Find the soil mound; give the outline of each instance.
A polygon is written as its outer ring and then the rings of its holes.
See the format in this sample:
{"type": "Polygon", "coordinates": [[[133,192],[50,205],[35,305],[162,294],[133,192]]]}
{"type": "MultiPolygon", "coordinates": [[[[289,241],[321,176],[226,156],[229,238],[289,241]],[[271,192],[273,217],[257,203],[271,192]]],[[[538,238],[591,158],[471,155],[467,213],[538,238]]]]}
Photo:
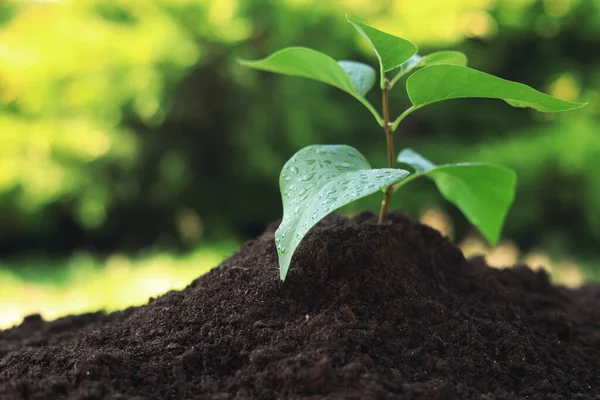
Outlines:
{"type": "Polygon", "coordinates": [[[535,272],[523,266],[500,270],[488,268],[482,259],[466,260],[460,251],[437,232],[395,212],[385,225],[377,225],[375,215],[364,213],[351,219],[329,216],[310,232],[298,250],[285,284],[280,284],[273,234],[277,224],[272,224],[262,236],[245,244],[238,253],[182,291],[171,292],[143,306],[108,315],[97,313],[45,322],[38,316],[27,317],[21,326],[0,332],[0,399],[97,399],[301,399],[600,399],[600,288],[590,286],[574,291],[551,285],[545,272],[535,272]]]}

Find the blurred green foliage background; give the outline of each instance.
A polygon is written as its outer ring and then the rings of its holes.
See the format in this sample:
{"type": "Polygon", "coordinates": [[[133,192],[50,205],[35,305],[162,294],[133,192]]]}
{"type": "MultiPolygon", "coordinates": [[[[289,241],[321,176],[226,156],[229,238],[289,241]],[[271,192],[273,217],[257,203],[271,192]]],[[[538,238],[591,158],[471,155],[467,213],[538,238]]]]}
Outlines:
{"type": "MultiPolygon", "coordinates": [[[[78,0],[11,1],[0,4],[0,326],[16,322],[26,313],[38,311],[49,317],[103,307],[113,309],[144,301],[147,297],[182,285],[218,263],[243,240],[258,235],[269,222],[281,216],[278,180],[280,167],[295,151],[308,144],[346,143],[359,148],[377,166],[385,165],[385,138],[361,105],[344,93],[318,83],[248,70],[235,62],[236,57],[255,59],[292,44],[311,47],[341,59],[352,59],[375,64],[374,56],[345,21],[345,13],[418,44],[422,53],[446,48],[466,52],[471,66],[507,79],[519,81],[561,98],[591,102],[587,108],[570,113],[549,115],[510,107],[494,100],[459,100],[433,105],[414,114],[401,125],[397,147],[411,147],[435,161],[490,161],[513,167],[519,174],[518,196],[506,222],[505,235],[520,254],[544,254],[550,260],[564,260],[584,267],[584,275],[591,280],[598,278],[600,223],[600,0],[330,0],[78,0]],[[161,284],[135,286],[153,273],[159,275],[161,284]],[[120,300],[115,291],[136,293],[120,300]],[[115,279],[114,259],[123,266],[115,279]]],[[[452,221],[451,235],[462,243],[477,238],[460,214],[437,196],[432,184],[415,183],[395,197],[393,206],[418,217],[431,208],[452,221]]],[[[408,104],[406,95],[398,89],[390,99],[395,116],[408,104]]],[[[365,207],[375,211],[380,200],[375,196],[348,207],[346,213],[365,207]]],[[[372,104],[380,104],[373,90],[372,104]]]]}

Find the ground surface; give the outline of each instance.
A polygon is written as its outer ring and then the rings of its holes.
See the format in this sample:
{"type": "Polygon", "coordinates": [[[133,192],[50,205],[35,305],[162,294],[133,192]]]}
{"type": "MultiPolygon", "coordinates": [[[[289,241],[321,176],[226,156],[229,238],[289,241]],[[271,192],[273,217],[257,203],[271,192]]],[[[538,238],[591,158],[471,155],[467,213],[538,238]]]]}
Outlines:
{"type": "Polygon", "coordinates": [[[272,225],[262,237],[247,243],[238,253],[182,291],[167,294],[141,307],[107,315],[99,313],[46,322],[33,315],[20,326],[0,333],[0,399],[110,398],[115,399],[301,399],[600,399],[600,288],[588,287],[575,291],[552,286],[546,274],[521,267],[499,270],[486,267],[481,259],[465,260],[459,250],[433,230],[394,213],[385,226],[376,226],[374,215],[363,214],[351,219],[329,217],[311,231],[297,252],[285,284],[279,283],[272,225]]]}

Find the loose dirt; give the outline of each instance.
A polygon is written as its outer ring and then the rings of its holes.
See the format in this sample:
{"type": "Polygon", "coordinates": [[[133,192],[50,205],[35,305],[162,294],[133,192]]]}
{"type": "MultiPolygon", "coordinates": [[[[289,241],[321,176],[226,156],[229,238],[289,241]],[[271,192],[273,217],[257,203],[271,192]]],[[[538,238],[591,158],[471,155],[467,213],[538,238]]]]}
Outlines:
{"type": "Polygon", "coordinates": [[[366,212],[350,219],[330,215],[309,233],[298,250],[285,283],[280,283],[273,234],[277,224],[272,224],[262,236],[245,244],[236,254],[186,288],[151,300],[147,305],[111,314],[95,313],[45,322],[38,316],[30,316],[18,327],[0,332],[0,399],[265,399],[600,399],[600,287],[591,285],[574,291],[552,285],[546,273],[519,266],[500,270],[487,267],[481,258],[466,260],[460,250],[434,230],[413,221],[399,213],[392,213],[386,225],[377,225],[375,216],[366,212]]]}

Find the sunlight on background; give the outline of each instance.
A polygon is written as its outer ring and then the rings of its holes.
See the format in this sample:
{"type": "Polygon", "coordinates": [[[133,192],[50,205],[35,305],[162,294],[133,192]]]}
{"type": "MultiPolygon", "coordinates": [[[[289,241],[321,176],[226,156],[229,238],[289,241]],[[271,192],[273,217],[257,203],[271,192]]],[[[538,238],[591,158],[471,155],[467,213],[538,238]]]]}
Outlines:
{"type": "MultiPolygon", "coordinates": [[[[488,265],[495,268],[504,268],[521,264],[526,265],[535,270],[541,269],[549,273],[555,282],[570,287],[579,287],[586,281],[580,265],[571,260],[554,260],[548,255],[543,252],[530,252],[523,255],[516,244],[506,239],[494,247],[490,247],[482,236],[478,234],[471,234],[457,244],[467,258],[480,255],[484,256],[488,265]]],[[[422,216],[420,220],[424,224],[430,226],[449,238],[453,237],[451,217],[438,209],[429,209],[422,216]]]]}
{"type": "MultiPolygon", "coordinates": [[[[229,189],[246,180],[262,189],[266,180],[274,182],[286,150],[319,137],[309,127],[338,127],[342,133],[360,120],[329,104],[330,94],[307,83],[307,98],[294,97],[299,86],[242,70],[234,61],[238,55],[260,57],[280,46],[313,43],[337,52],[339,42],[360,49],[364,57],[372,57],[369,47],[349,29],[333,33],[331,26],[343,26],[345,13],[427,48],[453,49],[471,39],[474,60],[484,65],[495,65],[481,56],[489,42],[505,36],[525,35],[531,27],[549,58],[555,49],[545,47],[543,40],[554,38],[568,28],[575,13],[590,16],[591,23],[575,26],[593,39],[600,25],[600,2],[593,0],[277,0],[110,0],[11,0],[0,5],[0,248],[6,237],[26,243],[34,236],[38,245],[59,242],[67,220],[76,225],[75,240],[120,234],[119,218],[143,209],[169,211],[157,216],[142,214],[132,224],[160,221],[166,230],[172,225],[174,230],[144,244],[147,249],[101,257],[77,250],[69,257],[31,260],[38,249],[32,248],[8,262],[0,252],[0,327],[12,326],[30,313],[40,313],[46,318],[101,309],[110,311],[145,303],[149,297],[180,288],[215,266],[235,249],[227,220],[217,227],[206,226],[205,217],[220,212],[227,217],[239,208],[241,216],[262,205],[261,198],[253,204],[224,202],[231,196],[223,191],[222,177],[229,178],[229,189]],[[194,147],[204,146],[221,159],[231,156],[223,152],[242,149],[247,158],[235,161],[230,174],[219,175],[214,160],[199,160],[194,147]],[[203,241],[207,229],[212,227],[216,238],[228,242],[206,247],[203,241]],[[181,243],[193,250],[183,255],[173,254],[181,243]],[[249,116],[238,125],[228,123],[248,110],[249,116]],[[183,141],[178,133],[208,141],[183,141]]],[[[535,116],[539,121],[557,122],[526,133],[510,132],[504,137],[472,144],[471,140],[420,142],[425,154],[445,155],[446,151],[516,168],[523,182],[537,182],[546,177],[539,166],[549,166],[570,185],[554,202],[574,205],[585,222],[582,231],[600,238],[600,142],[598,134],[600,107],[589,107],[571,117],[535,116]]],[[[549,271],[557,282],[576,287],[588,278],[579,260],[538,250],[523,253],[510,239],[491,249],[474,233],[459,242],[467,256],[482,252],[492,266],[502,267],[521,262],[549,271]]],[[[590,64],[585,78],[579,66],[566,59],[551,70],[539,88],[559,98],[600,102],[598,69],[590,64]]],[[[537,204],[539,187],[530,185],[530,209],[518,209],[517,217],[534,225],[548,217],[537,204]]],[[[423,214],[422,221],[453,237],[453,221],[441,209],[431,208],[423,214]]],[[[252,232],[266,223],[258,212],[243,223],[244,232],[252,232]]],[[[129,243],[145,233],[145,224],[128,237],[129,243]]],[[[508,53],[500,41],[495,55],[508,53]]],[[[330,140],[342,140],[342,136],[329,136],[330,140]]]]}
{"type": "Polygon", "coordinates": [[[103,261],[86,254],[73,255],[64,265],[58,265],[51,271],[44,271],[48,266],[39,267],[31,266],[34,262],[20,263],[30,265],[0,265],[6,269],[0,269],[0,328],[6,328],[18,323],[27,315],[39,313],[46,319],[54,319],[68,314],[90,312],[97,310],[113,311],[123,309],[129,306],[145,304],[150,297],[161,295],[170,290],[181,290],[194,279],[207,272],[233,253],[236,246],[232,244],[208,250],[200,249],[191,254],[184,256],[162,254],[146,256],[133,259],[120,255],[114,255],[103,261]]]}

